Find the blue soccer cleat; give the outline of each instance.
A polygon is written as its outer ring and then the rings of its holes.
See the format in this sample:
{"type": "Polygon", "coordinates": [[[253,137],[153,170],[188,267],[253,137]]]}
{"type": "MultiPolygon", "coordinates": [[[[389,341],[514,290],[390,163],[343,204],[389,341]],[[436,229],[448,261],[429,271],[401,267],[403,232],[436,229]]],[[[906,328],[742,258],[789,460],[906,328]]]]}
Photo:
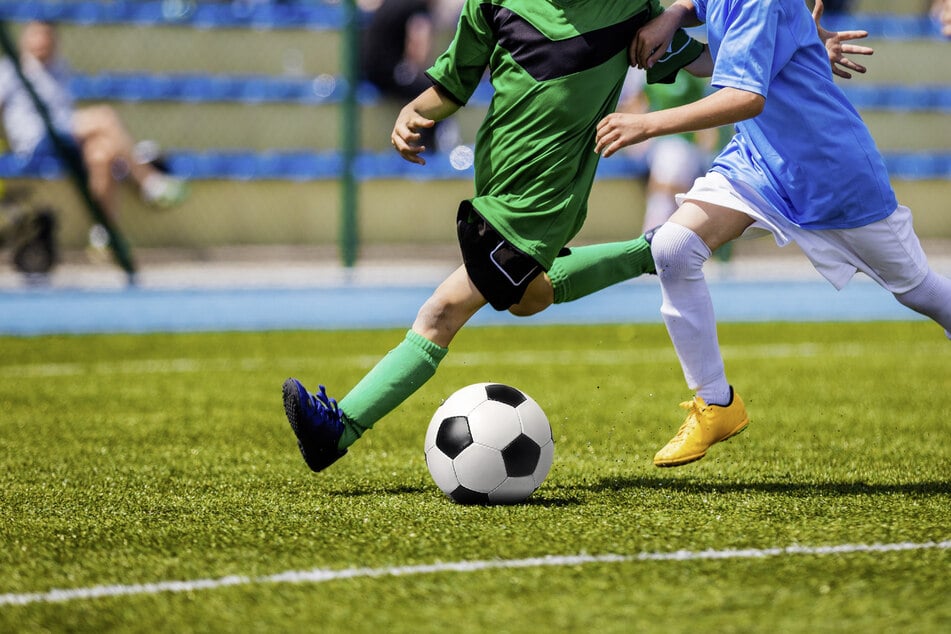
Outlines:
{"type": "Polygon", "coordinates": [[[300,451],[308,467],[315,472],[321,471],[346,454],[347,450],[338,450],[338,442],[344,432],[344,426],[339,408],[335,400],[328,397],[323,385],[319,385],[319,392],[311,395],[300,382],[289,377],[283,384],[283,400],[286,416],[297,438],[300,451]]]}

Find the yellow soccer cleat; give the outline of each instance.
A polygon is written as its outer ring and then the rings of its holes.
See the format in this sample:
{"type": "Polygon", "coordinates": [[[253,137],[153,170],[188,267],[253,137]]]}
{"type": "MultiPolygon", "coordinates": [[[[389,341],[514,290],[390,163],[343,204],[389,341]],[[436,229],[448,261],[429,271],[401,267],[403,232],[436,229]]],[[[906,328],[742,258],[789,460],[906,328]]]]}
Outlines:
{"type": "Polygon", "coordinates": [[[677,433],[654,457],[654,465],[660,467],[671,467],[683,465],[703,458],[710,447],[714,444],[728,439],[744,430],[750,422],[742,398],[731,389],[732,395],[731,403],[727,406],[707,405],[703,399],[696,395],[693,400],[681,403],[680,406],[688,410],[687,417],[677,433]]]}

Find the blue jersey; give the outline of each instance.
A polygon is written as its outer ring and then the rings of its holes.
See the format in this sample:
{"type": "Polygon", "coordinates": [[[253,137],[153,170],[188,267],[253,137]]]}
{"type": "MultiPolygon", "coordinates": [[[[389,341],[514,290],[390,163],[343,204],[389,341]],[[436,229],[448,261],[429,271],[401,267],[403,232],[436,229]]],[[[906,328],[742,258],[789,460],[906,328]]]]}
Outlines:
{"type": "Polygon", "coordinates": [[[706,25],[714,67],[711,84],[717,88],[729,87],[759,94],[766,99],[764,110],[757,117],[737,123],[735,136],[711,167],[731,180],[751,187],[794,224],[810,229],[836,229],[863,226],[889,216],[898,206],[884,163],[864,122],[833,80],[828,55],[819,37],[812,17],[803,0],[693,0],[697,15],[706,25]]]}

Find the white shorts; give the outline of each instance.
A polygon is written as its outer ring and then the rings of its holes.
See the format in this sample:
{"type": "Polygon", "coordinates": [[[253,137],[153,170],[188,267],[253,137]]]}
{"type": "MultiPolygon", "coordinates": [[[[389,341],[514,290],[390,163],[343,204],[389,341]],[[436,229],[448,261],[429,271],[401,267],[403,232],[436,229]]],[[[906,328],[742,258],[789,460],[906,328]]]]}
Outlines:
{"type": "Polygon", "coordinates": [[[678,206],[685,201],[705,202],[738,211],[751,217],[755,221],[744,233],[744,237],[753,237],[767,232],[772,234],[780,247],[792,241],[799,246],[819,273],[838,289],[842,289],[857,271],[861,271],[893,294],[904,293],[916,287],[923,281],[929,270],[926,256],[914,231],[911,213],[907,207],[899,205],[895,212],[881,220],[858,228],[818,230],[799,227],[783,216],[753,191],[729,180],[718,172],[710,172],[696,181],[689,191],[676,197],[678,206]]]}

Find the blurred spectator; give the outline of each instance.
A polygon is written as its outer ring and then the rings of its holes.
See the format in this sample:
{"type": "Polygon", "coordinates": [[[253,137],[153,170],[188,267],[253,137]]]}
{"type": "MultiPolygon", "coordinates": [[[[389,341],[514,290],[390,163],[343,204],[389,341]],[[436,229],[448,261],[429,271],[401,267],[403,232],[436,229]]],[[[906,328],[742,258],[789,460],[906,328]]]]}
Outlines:
{"type": "MultiPolygon", "coordinates": [[[[151,162],[136,158],[135,144],[114,109],[104,104],[76,109],[69,85],[70,72],[67,63],[57,55],[57,33],[53,24],[34,20],[25,25],[19,38],[20,60],[23,73],[47,108],[52,124],[62,138],[78,152],[87,170],[90,192],[108,218],[114,222],[118,215],[118,181],[128,176],[137,184],[144,200],[162,209],[182,202],[186,195],[186,183],[163,172],[151,162]]],[[[22,83],[10,59],[4,59],[0,64],[0,105],[3,111],[4,132],[11,149],[25,160],[44,154],[54,154],[56,148],[27,88],[22,83]]],[[[101,248],[104,229],[94,227],[90,235],[92,244],[101,248]]]]}
{"type": "MultiPolygon", "coordinates": [[[[689,190],[696,179],[704,174],[713,158],[729,137],[724,137],[720,129],[707,129],[695,132],[659,137],[627,149],[633,154],[640,153],[648,164],[648,175],[642,231],[647,232],[660,226],[676,211],[675,195],[689,190]]],[[[632,67],[627,75],[617,111],[630,112],[644,112],[671,108],[696,101],[706,95],[707,80],[685,73],[679,73],[673,84],[647,84],[643,71],[632,67]]],[[[727,243],[718,249],[715,254],[720,261],[730,260],[733,243],[727,243]]]]}
{"type": "MultiPolygon", "coordinates": [[[[414,98],[432,85],[425,72],[434,59],[433,41],[438,0],[383,0],[373,12],[368,25],[364,30],[361,54],[361,66],[363,77],[377,87],[383,95],[402,104],[414,98]]],[[[432,128],[424,131],[421,145],[440,151],[455,144],[456,139],[440,143],[444,130],[448,127],[445,122],[441,122],[432,128]]]]}
{"type": "MultiPolygon", "coordinates": [[[[654,229],[665,222],[676,209],[675,195],[690,190],[694,180],[705,173],[711,160],[723,145],[719,129],[709,129],[700,131],[654,138],[647,142],[629,147],[629,153],[642,155],[648,166],[648,174],[643,231],[654,229]]],[[[617,111],[638,113],[671,108],[699,100],[707,93],[707,81],[687,73],[679,73],[673,84],[648,84],[643,70],[631,68],[625,81],[617,111]]]]}
{"type": "Polygon", "coordinates": [[[947,37],[951,37],[951,0],[933,0],[930,10],[931,15],[941,26],[943,35],[947,37]]]}

